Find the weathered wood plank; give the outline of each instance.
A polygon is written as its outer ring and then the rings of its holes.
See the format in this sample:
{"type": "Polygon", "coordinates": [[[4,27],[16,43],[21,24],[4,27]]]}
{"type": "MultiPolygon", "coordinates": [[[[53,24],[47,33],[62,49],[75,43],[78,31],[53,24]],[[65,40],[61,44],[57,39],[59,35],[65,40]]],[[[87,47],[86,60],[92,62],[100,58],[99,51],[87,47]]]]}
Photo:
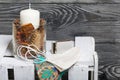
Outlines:
{"type": "MultiPolygon", "coordinates": [[[[118,16],[114,15],[108,15],[107,17],[107,14],[103,14],[104,10],[106,10],[106,12],[109,12],[111,9],[108,10],[108,6],[113,7],[113,9],[117,8],[119,10],[117,7],[118,6],[120,6],[118,3],[116,7],[113,3],[113,5],[99,4],[89,4],[91,5],[85,4],[48,4],[33,4],[33,6],[32,7],[39,10],[41,13],[41,17],[46,19],[47,21],[47,27],[46,25],[49,34],[48,35],[48,39],[59,39],[57,40],[64,39],[73,39],[74,36],[79,35],[94,36],[96,40],[96,42],[107,42],[105,41],[114,42],[116,38],[117,41],[120,38],[115,37],[117,31],[119,34],[119,20],[118,16]],[[102,13],[98,13],[97,11],[98,10],[102,13]],[[66,33],[66,35],[62,35],[64,34],[65,31],[66,33]],[[104,6],[106,9],[103,10],[104,6]],[[97,8],[100,7],[100,9],[97,8]],[[55,34],[54,35],[54,36],[51,35],[55,34]],[[88,7],[89,6],[91,7],[88,7]]],[[[4,30],[6,29],[6,31],[3,31],[2,29],[0,32],[3,33],[11,33],[12,23],[12,22],[15,18],[19,18],[19,14],[20,10],[25,9],[29,6],[24,4],[26,3],[18,4],[10,4],[4,3],[6,4],[1,4],[0,9],[0,20],[1,28],[3,27],[4,30]],[[10,28],[7,28],[8,27],[10,28]]],[[[116,12],[114,10],[114,13],[118,13],[120,11],[116,12]]]]}
{"type": "MultiPolygon", "coordinates": [[[[47,22],[46,28],[47,32],[47,39],[66,40],[74,40],[74,37],[77,36],[92,36],[95,38],[96,42],[96,51],[98,52],[99,58],[99,71],[101,74],[99,75],[103,75],[107,77],[101,78],[101,80],[119,80],[120,77],[119,74],[120,65],[118,65],[120,62],[120,56],[119,58],[120,52],[120,8],[120,4],[101,4],[102,2],[110,3],[119,2],[120,2],[119,0],[82,0],[80,0],[86,2],[83,4],[41,4],[42,3],[50,3],[53,1],[52,0],[48,1],[46,0],[39,2],[39,0],[35,0],[32,5],[32,8],[39,10],[41,13],[41,18],[44,18],[47,22]],[[93,2],[90,1],[94,1],[93,3],[94,3],[99,2],[100,4],[85,4],[88,1],[88,3],[92,3],[93,2]]],[[[19,12],[24,9],[28,8],[28,1],[26,0],[25,1],[21,0],[16,2],[16,0],[3,0],[5,1],[0,0],[0,34],[12,34],[12,22],[15,18],[19,18],[19,12]]],[[[67,0],[64,3],[68,2],[71,3],[71,2],[67,0]]],[[[56,2],[53,3],[59,3],[57,1],[53,0],[54,1],[56,2]]],[[[62,0],[60,3],[63,3],[62,0]]]]}
{"type": "Polygon", "coordinates": [[[120,72],[119,74],[120,69],[120,65],[118,63],[120,62],[113,62],[111,61],[106,64],[103,65],[105,66],[101,66],[100,70],[100,74],[103,74],[100,79],[101,80],[119,80],[120,76],[120,72]]]}
{"type": "MultiPolygon", "coordinates": [[[[118,0],[31,0],[32,3],[119,3],[120,1],[118,0]]],[[[20,1],[16,0],[0,0],[0,3],[28,3],[30,1],[26,0],[18,0],[20,1]]]]}
{"type": "Polygon", "coordinates": [[[116,43],[99,43],[101,44],[96,44],[96,49],[98,53],[99,57],[99,65],[100,63],[99,68],[99,72],[100,72],[99,76],[100,80],[119,80],[120,76],[119,71],[120,67],[119,62],[120,64],[120,55],[119,57],[120,53],[120,50],[119,52],[120,48],[120,44],[116,43]]]}

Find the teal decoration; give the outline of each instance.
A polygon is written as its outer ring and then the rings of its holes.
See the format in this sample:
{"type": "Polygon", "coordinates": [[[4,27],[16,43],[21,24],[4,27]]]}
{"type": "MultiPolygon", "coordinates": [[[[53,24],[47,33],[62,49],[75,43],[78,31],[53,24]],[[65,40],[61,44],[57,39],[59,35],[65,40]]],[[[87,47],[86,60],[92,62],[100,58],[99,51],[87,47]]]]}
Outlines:
{"type": "Polygon", "coordinates": [[[53,73],[54,72],[48,69],[46,70],[44,70],[41,77],[44,79],[49,79],[52,75],[53,73]]]}
{"type": "Polygon", "coordinates": [[[38,75],[40,79],[40,80],[43,79],[48,79],[48,80],[52,78],[54,79],[52,80],[61,80],[61,78],[67,70],[62,72],[61,71],[59,75],[59,73],[53,64],[52,64],[48,62],[46,62],[46,58],[40,55],[37,55],[37,59],[34,60],[35,66],[36,64],[36,69],[38,73],[38,75]]]}
{"type": "Polygon", "coordinates": [[[48,80],[52,79],[53,80],[58,80],[59,73],[57,69],[56,69],[54,65],[48,62],[44,62],[41,64],[36,64],[36,68],[38,68],[37,72],[39,79],[39,80],[43,79],[44,80],[48,79],[48,80]]]}
{"type": "Polygon", "coordinates": [[[36,68],[37,72],[39,69],[37,66],[36,68]]]}
{"type": "Polygon", "coordinates": [[[45,57],[41,56],[42,55],[37,55],[38,59],[35,59],[34,62],[36,64],[40,64],[46,61],[45,57]]]}

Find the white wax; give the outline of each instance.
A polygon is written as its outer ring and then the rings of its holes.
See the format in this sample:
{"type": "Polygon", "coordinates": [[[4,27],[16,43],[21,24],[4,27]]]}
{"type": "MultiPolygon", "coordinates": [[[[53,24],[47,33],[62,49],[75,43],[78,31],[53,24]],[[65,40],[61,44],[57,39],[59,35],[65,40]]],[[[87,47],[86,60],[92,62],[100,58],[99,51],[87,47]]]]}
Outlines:
{"type": "Polygon", "coordinates": [[[40,24],[40,12],[38,10],[30,9],[25,9],[27,10],[22,10],[20,13],[20,21],[21,25],[28,24],[28,23],[32,23],[32,24],[36,30],[39,26],[40,24]]]}

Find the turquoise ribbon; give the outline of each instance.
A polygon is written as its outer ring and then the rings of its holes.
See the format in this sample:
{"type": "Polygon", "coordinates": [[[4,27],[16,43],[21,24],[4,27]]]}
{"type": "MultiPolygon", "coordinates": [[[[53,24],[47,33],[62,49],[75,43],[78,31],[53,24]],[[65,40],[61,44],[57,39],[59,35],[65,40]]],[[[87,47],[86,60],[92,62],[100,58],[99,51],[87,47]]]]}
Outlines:
{"type": "Polygon", "coordinates": [[[37,55],[38,59],[35,59],[34,62],[36,64],[40,64],[46,61],[45,57],[41,56],[42,55],[37,55]]]}

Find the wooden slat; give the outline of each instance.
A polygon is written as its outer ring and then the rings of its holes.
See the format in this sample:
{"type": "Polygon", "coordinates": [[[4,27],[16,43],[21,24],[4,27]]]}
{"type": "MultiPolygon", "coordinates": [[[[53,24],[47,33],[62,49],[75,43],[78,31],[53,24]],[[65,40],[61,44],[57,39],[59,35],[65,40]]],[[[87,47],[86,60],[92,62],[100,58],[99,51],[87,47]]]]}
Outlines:
{"type": "Polygon", "coordinates": [[[96,47],[96,51],[97,51],[103,54],[104,55],[102,52],[111,52],[109,53],[116,52],[113,54],[120,53],[119,51],[120,47],[120,42],[119,44],[117,43],[109,43],[105,42],[107,43],[100,43],[98,44],[97,42],[96,47]]]}
{"type": "Polygon", "coordinates": [[[15,66],[14,68],[14,72],[15,80],[34,80],[34,67],[32,66],[15,66]]]}
{"type": "MultiPolygon", "coordinates": [[[[118,0],[31,0],[32,3],[119,3],[120,1],[118,0]]],[[[18,0],[20,1],[16,0],[0,0],[1,3],[27,3],[29,1],[27,0],[18,0]]]]}
{"type": "Polygon", "coordinates": [[[6,67],[1,64],[0,65],[0,77],[1,75],[0,80],[8,80],[8,74],[7,67],[6,67]],[[3,75],[3,73],[4,73],[4,74],[3,75]]]}

